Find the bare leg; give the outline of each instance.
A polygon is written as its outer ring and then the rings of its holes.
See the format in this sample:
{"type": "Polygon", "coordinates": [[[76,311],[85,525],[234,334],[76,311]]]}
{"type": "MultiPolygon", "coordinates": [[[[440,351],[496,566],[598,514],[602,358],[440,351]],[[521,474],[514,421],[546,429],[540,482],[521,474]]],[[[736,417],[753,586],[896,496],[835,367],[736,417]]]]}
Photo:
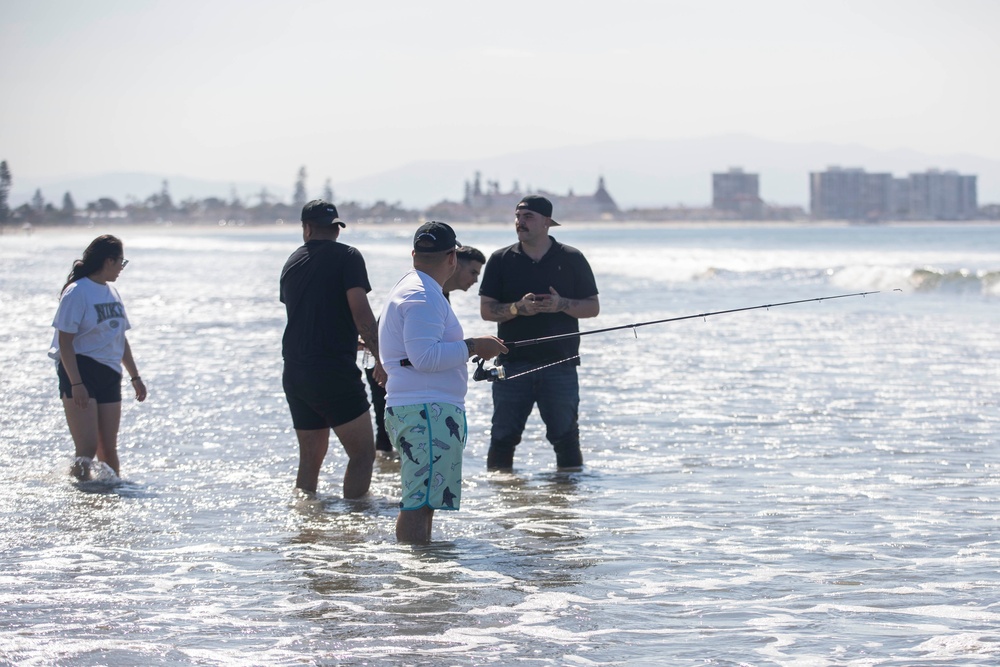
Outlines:
{"type": "Polygon", "coordinates": [[[432,523],[434,510],[426,506],[415,510],[401,510],[397,518],[396,527],[396,537],[398,542],[405,543],[425,544],[430,542],[432,523]]]}
{"type": "Polygon", "coordinates": [[[343,489],[344,498],[354,499],[362,497],[369,492],[375,456],[375,448],[370,416],[367,411],[354,420],[338,426],[333,429],[349,458],[348,464],[344,474],[343,489]]]}
{"type": "Polygon", "coordinates": [[[328,449],[329,437],[329,428],[313,430],[295,430],[299,445],[299,464],[296,482],[296,488],[315,493],[317,486],[320,469],[328,449]]]}
{"type": "Polygon", "coordinates": [[[98,447],[96,453],[97,459],[106,463],[118,476],[120,473],[120,467],[117,449],[117,439],[120,427],[121,409],[121,402],[97,404],[98,447]]]}
{"type": "Polygon", "coordinates": [[[86,408],[81,408],[74,404],[73,398],[63,398],[64,409],[71,436],[74,442],[76,457],[95,458],[99,446],[98,415],[97,402],[91,399],[86,408]]]}

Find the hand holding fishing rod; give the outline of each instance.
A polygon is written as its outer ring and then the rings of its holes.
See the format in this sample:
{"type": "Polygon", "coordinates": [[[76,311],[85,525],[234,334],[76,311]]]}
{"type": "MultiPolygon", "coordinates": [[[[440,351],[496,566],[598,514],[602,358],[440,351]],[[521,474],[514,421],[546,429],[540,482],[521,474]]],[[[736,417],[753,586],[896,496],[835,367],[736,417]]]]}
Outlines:
{"type": "Polygon", "coordinates": [[[487,335],[464,339],[470,355],[475,360],[481,360],[492,359],[501,354],[508,352],[508,348],[505,346],[503,341],[494,336],[487,335]]]}

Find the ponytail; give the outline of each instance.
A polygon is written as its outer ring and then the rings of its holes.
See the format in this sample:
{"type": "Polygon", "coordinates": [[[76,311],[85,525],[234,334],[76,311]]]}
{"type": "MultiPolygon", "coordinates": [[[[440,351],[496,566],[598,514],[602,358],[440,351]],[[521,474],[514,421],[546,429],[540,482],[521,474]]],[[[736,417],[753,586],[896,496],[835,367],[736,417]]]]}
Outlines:
{"type": "Polygon", "coordinates": [[[106,260],[121,257],[123,253],[123,244],[119,239],[111,235],[102,235],[93,240],[84,252],[82,259],[75,260],[66,282],[61,290],[60,295],[73,283],[83,278],[91,275],[101,270],[106,260]]]}

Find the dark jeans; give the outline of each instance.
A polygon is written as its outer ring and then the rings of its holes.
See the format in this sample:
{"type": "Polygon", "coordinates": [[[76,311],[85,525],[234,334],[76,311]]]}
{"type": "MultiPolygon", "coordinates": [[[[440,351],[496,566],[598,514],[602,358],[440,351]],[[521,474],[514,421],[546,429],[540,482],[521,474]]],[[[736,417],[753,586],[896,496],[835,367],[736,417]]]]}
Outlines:
{"type": "MultiPolygon", "coordinates": [[[[580,451],[578,418],[579,388],[577,369],[571,362],[565,362],[516,378],[494,382],[492,386],[494,410],[493,414],[491,440],[487,464],[487,468],[508,468],[512,466],[515,446],[520,443],[522,433],[533,408],[537,404],[540,416],[546,426],[546,437],[553,446],[559,467],[576,467],[582,465],[582,455],[580,451]]],[[[507,377],[538,367],[532,362],[519,362],[504,365],[507,377]]]]}

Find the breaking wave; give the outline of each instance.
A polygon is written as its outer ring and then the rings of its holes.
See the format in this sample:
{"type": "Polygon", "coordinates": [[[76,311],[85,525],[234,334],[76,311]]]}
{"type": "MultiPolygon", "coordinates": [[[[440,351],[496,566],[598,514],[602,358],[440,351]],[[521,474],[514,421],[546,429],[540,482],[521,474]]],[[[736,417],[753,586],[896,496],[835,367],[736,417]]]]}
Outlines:
{"type": "Polygon", "coordinates": [[[993,296],[1000,296],[1000,271],[973,271],[965,269],[953,270],[943,270],[932,268],[922,268],[914,270],[910,275],[909,280],[911,288],[920,292],[970,292],[993,296]]]}
{"type": "Polygon", "coordinates": [[[930,267],[911,268],[886,266],[855,265],[836,268],[814,269],[796,268],[755,271],[735,271],[713,268],[693,277],[693,281],[723,281],[729,283],[749,283],[758,280],[772,283],[777,280],[791,284],[811,284],[826,282],[839,288],[865,290],[889,290],[900,289],[909,293],[976,294],[993,297],[1000,296],[1000,271],[962,269],[942,269],[930,267]]]}

